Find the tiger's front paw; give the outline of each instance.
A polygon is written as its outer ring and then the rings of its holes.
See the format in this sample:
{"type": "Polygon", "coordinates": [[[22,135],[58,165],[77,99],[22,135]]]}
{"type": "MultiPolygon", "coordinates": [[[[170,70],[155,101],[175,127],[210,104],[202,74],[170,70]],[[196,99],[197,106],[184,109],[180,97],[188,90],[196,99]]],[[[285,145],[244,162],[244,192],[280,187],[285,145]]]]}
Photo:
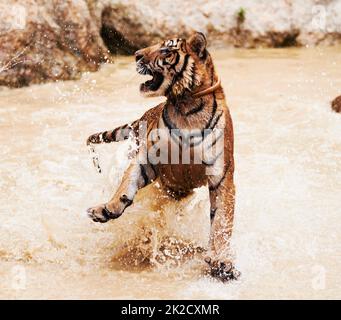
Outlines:
{"type": "Polygon", "coordinates": [[[209,269],[208,271],[209,275],[222,281],[222,282],[226,282],[232,280],[237,280],[239,277],[241,273],[236,269],[235,268],[231,262],[227,261],[212,260],[211,258],[205,258],[205,262],[209,264],[209,269]]]}
{"type": "Polygon", "coordinates": [[[95,222],[105,223],[111,219],[115,219],[119,217],[123,213],[117,213],[109,211],[105,205],[101,205],[87,209],[88,216],[95,222]]]}
{"type": "Polygon", "coordinates": [[[90,135],[87,139],[86,143],[89,147],[90,144],[97,144],[101,143],[101,139],[100,134],[96,133],[97,134],[90,135]]]}

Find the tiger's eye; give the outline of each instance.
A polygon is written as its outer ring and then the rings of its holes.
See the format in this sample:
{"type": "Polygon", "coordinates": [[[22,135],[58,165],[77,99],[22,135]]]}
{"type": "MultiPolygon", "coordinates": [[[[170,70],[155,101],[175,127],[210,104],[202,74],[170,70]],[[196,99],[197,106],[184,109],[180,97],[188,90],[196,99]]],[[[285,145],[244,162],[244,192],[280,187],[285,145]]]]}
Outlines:
{"type": "Polygon", "coordinates": [[[161,48],[160,51],[161,54],[166,55],[170,53],[171,52],[169,48],[161,48]]]}

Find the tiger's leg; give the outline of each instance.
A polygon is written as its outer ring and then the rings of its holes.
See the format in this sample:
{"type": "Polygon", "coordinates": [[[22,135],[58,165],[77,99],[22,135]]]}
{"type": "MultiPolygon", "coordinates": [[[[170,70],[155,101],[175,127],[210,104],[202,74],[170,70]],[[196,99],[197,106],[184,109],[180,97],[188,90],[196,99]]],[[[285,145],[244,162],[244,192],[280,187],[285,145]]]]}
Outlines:
{"type": "Polygon", "coordinates": [[[104,223],[111,219],[115,219],[122,215],[125,209],[132,204],[134,197],[138,190],[144,187],[153,181],[157,176],[157,174],[152,164],[146,164],[132,163],[125,172],[120,185],[118,189],[112,198],[105,204],[90,208],[87,211],[89,216],[93,221],[98,222],[104,223]]]}
{"type": "Polygon", "coordinates": [[[107,143],[116,142],[128,139],[130,136],[131,138],[135,137],[135,142],[138,142],[137,136],[139,124],[139,119],[130,124],[126,124],[109,131],[105,131],[93,134],[88,137],[86,143],[89,149],[90,154],[92,158],[92,162],[98,173],[102,172],[99,162],[98,156],[95,150],[94,145],[95,144],[107,143]]]}
{"type": "Polygon", "coordinates": [[[233,181],[233,169],[226,169],[221,175],[209,177],[209,187],[210,203],[211,207],[210,212],[211,225],[210,238],[210,249],[209,256],[204,260],[209,264],[211,275],[225,281],[235,279],[239,276],[239,272],[234,268],[230,258],[230,240],[232,232],[233,224],[235,197],[235,189],[233,181]]]}
{"type": "Polygon", "coordinates": [[[87,139],[86,143],[88,146],[92,144],[96,144],[107,143],[122,141],[123,140],[128,139],[131,132],[131,130],[135,130],[137,129],[139,124],[139,120],[136,120],[130,124],[126,124],[118,127],[112,130],[106,131],[101,132],[90,135],[87,139]]]}

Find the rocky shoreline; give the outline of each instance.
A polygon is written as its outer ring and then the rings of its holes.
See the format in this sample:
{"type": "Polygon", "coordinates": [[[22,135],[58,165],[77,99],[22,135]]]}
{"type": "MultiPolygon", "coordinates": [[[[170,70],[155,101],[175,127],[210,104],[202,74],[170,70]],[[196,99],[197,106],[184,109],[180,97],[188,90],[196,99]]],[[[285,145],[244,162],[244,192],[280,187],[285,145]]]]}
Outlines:
{"type": "Polygon", "coordinates": [[[96,71],[103,62],[110,61],[115,53],[131,54],[136,49],[175,35],[186,37],[195,29],[207,34],[210,47],[245,47],[243,48],[331,45],[341,43],[341,0],[302,1],[294,0],[279,0],[273,3],[266,0],[232,0],[228,1],[218,0],[211,1],[199,0],[192,1],[186,0],[181,1],[143,0],[138,1],[128,0],[12,0],[0,5],[0,86],[19,87],[49,81],[77,79],[83,71],[96,71]]]}
{"type": "Polygon", "coordinates": [[[337,97],[332,101],[331,105],[332,107],[332,111],[333,110],[338,113],[341,113],[341,95],[337,97]]]}

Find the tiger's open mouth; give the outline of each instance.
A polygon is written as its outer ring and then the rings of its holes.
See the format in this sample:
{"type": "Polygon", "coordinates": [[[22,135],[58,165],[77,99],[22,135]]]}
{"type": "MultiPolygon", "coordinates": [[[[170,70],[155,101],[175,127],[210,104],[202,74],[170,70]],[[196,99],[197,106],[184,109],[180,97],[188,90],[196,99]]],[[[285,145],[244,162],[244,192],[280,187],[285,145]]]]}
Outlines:
{"type": "Polygon", "coordinates": [[[155,71],[151,71],[148,67],[144,65],[142,66],[138,64],[137,67],[137,71],[139,74],[152,76],[152,79],[148,80],[140,85],[140,91],[144,92],[149,91],[155,91],[159,89],[164,79],[164,76],[160,73],[155,71]]]}

